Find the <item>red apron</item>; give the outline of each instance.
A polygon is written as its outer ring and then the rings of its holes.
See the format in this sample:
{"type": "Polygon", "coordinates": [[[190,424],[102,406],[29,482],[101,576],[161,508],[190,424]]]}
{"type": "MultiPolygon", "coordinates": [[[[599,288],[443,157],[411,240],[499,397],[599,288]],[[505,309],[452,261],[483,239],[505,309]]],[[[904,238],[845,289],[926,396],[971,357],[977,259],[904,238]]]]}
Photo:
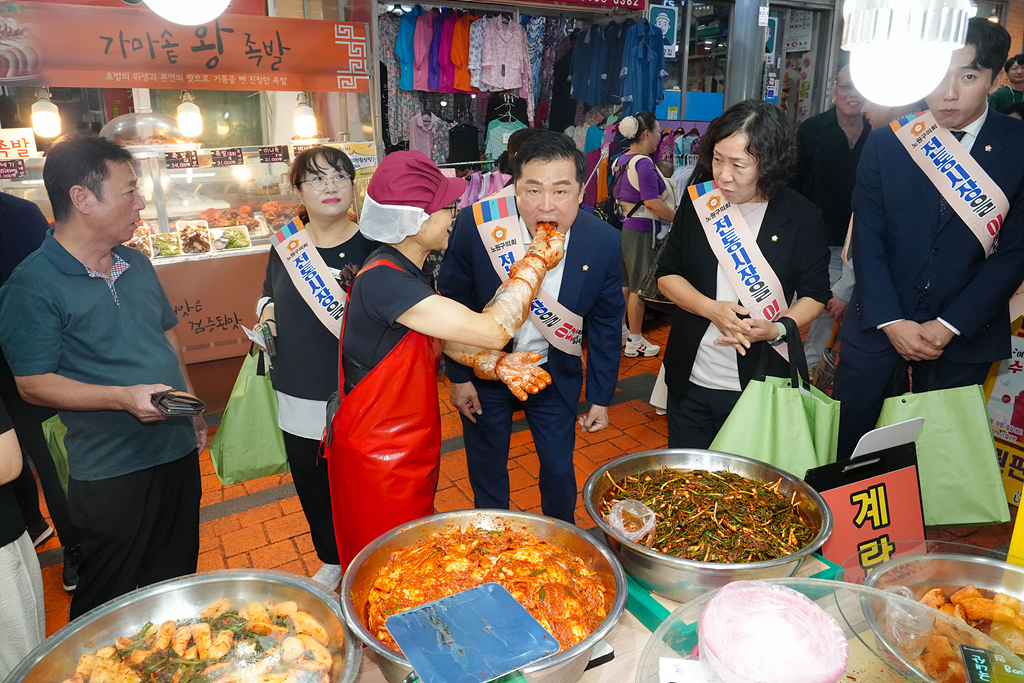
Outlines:
{"type": "MultiPolygon", "coordinates": [[[[339,386],[342,402],[331,422],[331,442],[326,448],[334,525],[341,564],[345,569],[360,550],[379,536],[395,527],[433,513],[433,502],[438,480],[441,435],[437,380],[441,343],[432,337],[410,330],[396,347],[356,385],[351,394],[344,394],[344,371],[339,348],[339,386]]],[[[403,270],[388,260],[378,260],[366,266],[359,274],[380,266],[403,270]]],[[[341,336],[343,348],[344,318],[341,336]]]]}

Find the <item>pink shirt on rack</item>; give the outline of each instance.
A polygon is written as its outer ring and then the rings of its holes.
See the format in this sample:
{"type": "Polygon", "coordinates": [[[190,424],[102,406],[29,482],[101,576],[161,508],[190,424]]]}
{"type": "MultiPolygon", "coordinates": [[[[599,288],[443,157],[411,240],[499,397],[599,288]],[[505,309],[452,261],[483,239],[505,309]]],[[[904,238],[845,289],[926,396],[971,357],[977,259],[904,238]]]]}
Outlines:
{"type": "Polygon", "coordinates": [[[518,90],[523,82],[522,71],[529,66],[525,53],[525,32],[520,24],[510,21],[506,26],[503,18],[499,15],[486,25],[482,58],[481,83],[489,86],[492,91],[497,91],[509,89],[518,90]]]}
{"type": "Polygon", "coordinates": [[[413,90],[429,91],[429,59],[430,47],[433,37],[433,15],[429,12],[424,12],[417,20],[416,28],[414,36],[414,51],[415,55],[413,75],[413,90]]]}
{"type": "Polygon", "coordinates": [[[408,139],[410,151],[419,151],[431,158],[434,131],[434,127],[437,117],[431,113],[421,113],[412,117],[409,121],[409,137],[408,139]]]}
{"type": "Polygon", "coordinates": [[[455,76],[455,66],[451,58],[453,37],[458,19],[457,13],[453,11],[445,18],[439,53],[439,65],[440,69],[439,86],[439,92],[455,92],[454,82],[455,76]]]}

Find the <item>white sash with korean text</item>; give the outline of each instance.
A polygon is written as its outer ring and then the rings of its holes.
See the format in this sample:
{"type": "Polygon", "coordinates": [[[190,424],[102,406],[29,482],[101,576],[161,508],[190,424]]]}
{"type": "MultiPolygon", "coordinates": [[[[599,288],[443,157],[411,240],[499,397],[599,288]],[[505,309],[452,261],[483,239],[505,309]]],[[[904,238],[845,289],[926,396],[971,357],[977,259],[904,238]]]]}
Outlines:
{"type": "Polygon", "coordinates": [[[920,114],[910,114],[890,123],[898,139],[925,175],[980,242],[987,257],[991,253],[1004,219],[1009,209],[1009,202],[1001,189],[948,130],[939,126],[929,110],[920,114]]]}
{"type": "MultiPolygon", "coordinates": [[[[520,221],[516,207],[514,186],[509,186],[473,205],[473,212],[483,245],[487,251],[493,267],[503,282],[508,279],[511,265],[526,254],[526,250],[521,239],[520,221]]],[[[531,305],[529,319],[541,333],[547,342],[562,352],[582,357],[582,317],[571,311],[557,301],[555,297],[541,289],[531,305]]]]}
{"type": "Polygon", "coordinates": [[[336,337],[340,337],[342,317],[345,309],[346,295],[341,289],[329,268],[308,235],[300,219],[295,218],[273,235],[273,243],[297,291],[324,326],[336,337]]]}
{"type": "MultiPolygon", "coordinates": [[[[780,281],[760,250],[741,212],[727,201],[712,181],[689,186],[689,194],[710,246],[742,304],[753,318],[774,322],[780,319],[788,308],[780,281]]],[[[781,344],[773,348],[788,360],[788,345],[781,344]]]]}

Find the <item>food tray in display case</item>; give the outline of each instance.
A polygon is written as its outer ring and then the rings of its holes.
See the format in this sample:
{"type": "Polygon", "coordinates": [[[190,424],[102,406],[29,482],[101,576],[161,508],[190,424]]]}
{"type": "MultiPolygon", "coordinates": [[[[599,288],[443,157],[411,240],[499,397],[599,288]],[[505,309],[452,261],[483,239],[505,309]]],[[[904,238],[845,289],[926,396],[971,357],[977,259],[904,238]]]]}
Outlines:
{"type": "Polygon", "coordinates": [[[168,152],[189,151],[199,149],[200,145],[184,136],[179,130],[175,119],[166,115],[151,113],[138,113],[119,116],[111,120],[102,129],[99,135],[119,143],[128,149],[138,158],[150,155],[158,155],[168,152]]]}

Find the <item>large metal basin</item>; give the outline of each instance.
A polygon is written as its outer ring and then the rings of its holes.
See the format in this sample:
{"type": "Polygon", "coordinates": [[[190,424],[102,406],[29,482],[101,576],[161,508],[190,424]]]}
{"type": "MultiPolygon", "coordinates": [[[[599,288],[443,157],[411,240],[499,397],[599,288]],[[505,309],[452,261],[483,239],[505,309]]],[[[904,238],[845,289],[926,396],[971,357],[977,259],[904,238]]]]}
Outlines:
{"type": "Polygon", "coordinates": [[[276,602],[292,600],[324,625],[330,636],[329,649],[335,659],[330,678],[331,683],[352,683],[357,675],[362,656],[361,645],[348,633],[336,596],[327,594],[311,581],[293,574],[268,570],[222,570],[192,575],[162,582],[124,595],[94,609],[71,622],[40,644],[11,672],[4,683],[56,683],[73,675],[81,655],[113,643],[117,637],[138,632],[145,623],[193,617],[203,608],[221,598],[227,598],[240,604],[272,598],[276,602]]]}
{"type": "Polygon", "coordinates": [[[688,602],[709,591],[718,589],[734,581],[788,577],[794,574],[802,560],[822,547],[832,532],[832,514],[822,497],[807,484],[790,474],[767,464],[741,456],[696,449],[662,449],[626,455],[602,466],[591,474],[584,487],[583,500],[587,512],[605,534],[613,551],[619,558],[627,574],[652,591],[678,602],[688,602]],[[693,470],[728,471],[759,482],[770,483],[782,480],[778,491],[787,498],[795,495],[804,519],[819,530],[809,545],[790,555],[770,561],[741,564],[701,562],[679,558],[658,552],[623,537],[608,524],[600,513],[601,500],[613,484],[609,479],[619,481],[628,476],[663,467],[686,471],[693,470]]]}
{"type": "Polygon", "coordinates": [[[376,576],[393,552],[454,525],[464,529],[472,525],[478,528],[497,529],[508,526],[531,532],[538,537],[580,556],[591,571],[596,571],[606,589],[606,607],[608,616],[593,633],[573,647],[540,660],[524,668],[522,672],[530,683],[575,683],[582,675],[595,645],[609,633],[620,617],[627,602],[628,592],[625,574],[617,559],[606,547],[577,527],[558,520],[530,513],[501,510],[464,510],[425,517],[399,527],[379,537],[356,556],[347,569],[341,587],[341,607],[348,624],[354,634],[376,652],[381,670],[389,683],[400,683],[413,671],[408,661],[399,652],[384,645],[365,626],[366,602],[376,576]]]}

